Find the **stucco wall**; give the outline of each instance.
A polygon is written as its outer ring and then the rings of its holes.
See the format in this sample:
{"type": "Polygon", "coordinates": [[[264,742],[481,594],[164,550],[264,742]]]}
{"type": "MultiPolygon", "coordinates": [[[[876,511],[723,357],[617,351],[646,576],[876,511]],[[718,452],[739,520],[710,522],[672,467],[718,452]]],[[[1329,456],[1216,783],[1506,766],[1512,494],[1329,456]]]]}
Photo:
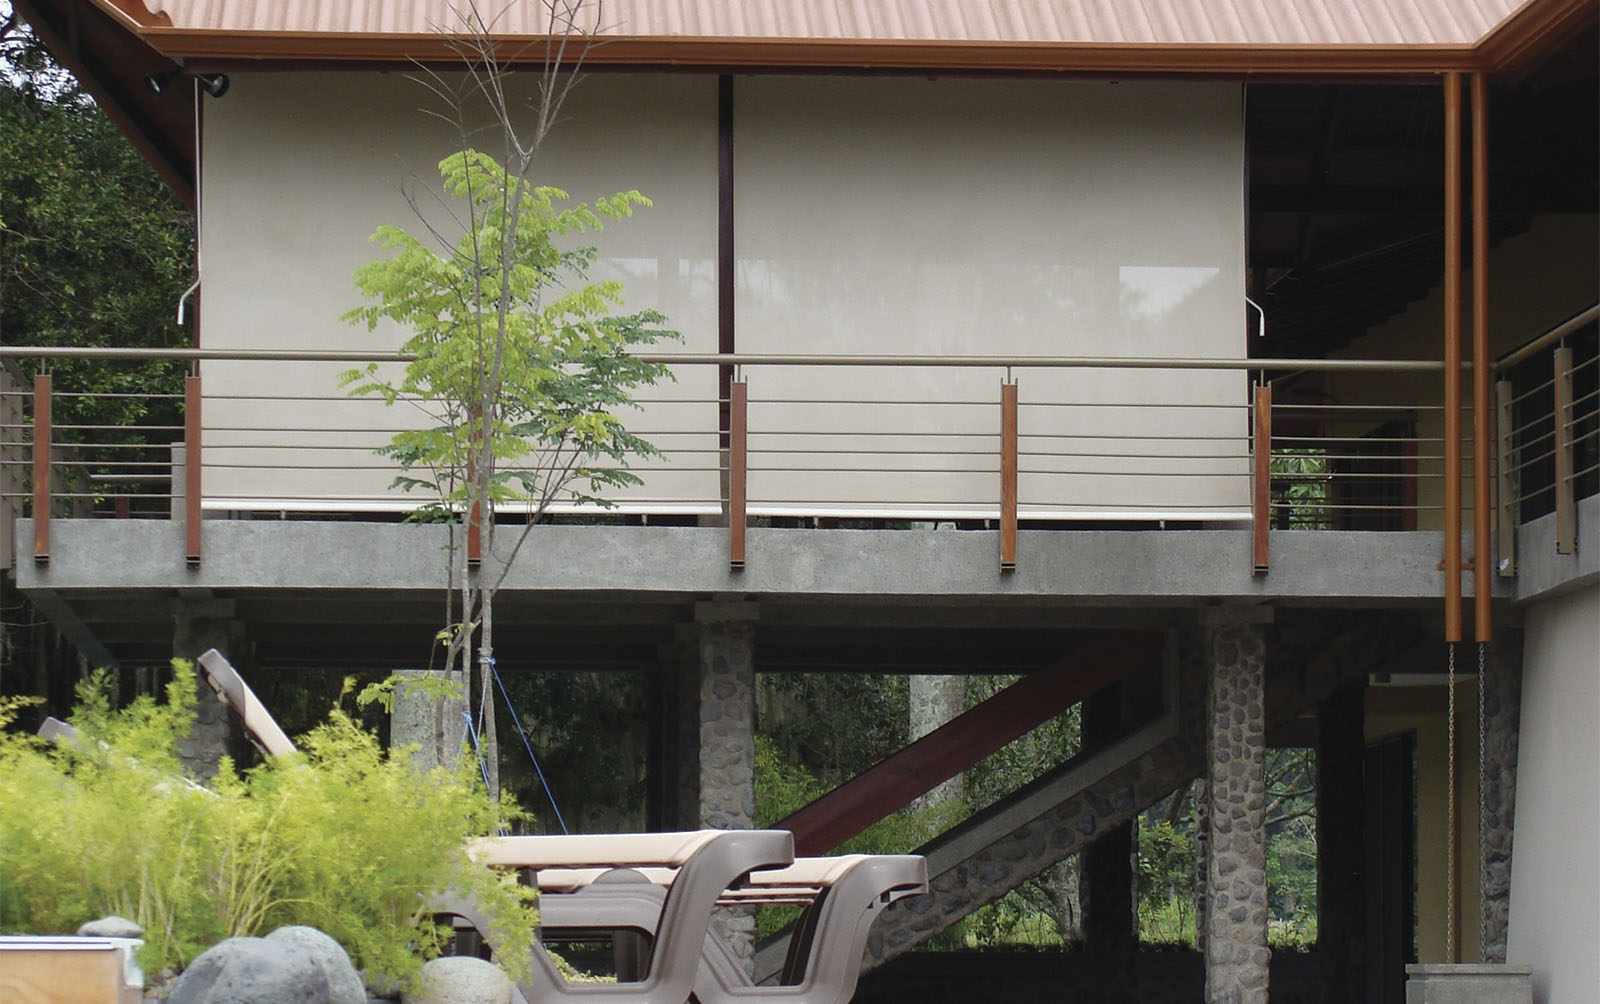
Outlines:
{"type": "MultiPolygon", "coordinates": [[[[453,243],[460,233],[439,197],[438,161],[463,144],[454,127],[423,110],[440,108],[420,84],[399,73],[239,73],[226,99],[206,105],[201,199],[202,343],[207,348],[395,350],[406,334],[387,322],[372,332],[341,322],[341,315],[361,303],[352,273],[381,252],[369,239],[380,223],[401,226],[422,237],[433,225],[453,243]]],[[[666,351],[716,351],[716,82],[709,76],[592,76],[576,89],[539,156],[534,181],[563,188],[579,201],[637,188],[655,205],[584,239],[602,252],[589,278],[622,280],[627,308],[657,307],[685,337],[666,351]]],[[[416,408],[347,400],[335,375],[352,364],[210,362],[202,367],[205,396],[205,498],[211,508],[405,508],[387,487],[393,473],[369,452],[397,428],[426,425],[416,408]]],[[[701,368],[639,396],[654,401],[643,414],[622,412],[630,427],[666,449],[694,450],[629,497],[656,500],[659,512],[674,508],[660,500],[716,500],[716,369],[701,368]]],[[[501,144],[493,131],[478,131],[469,141],[498,157],[501,144]]],[[[468,125],[485,125],[481,111],[468,125]]]]}
{"type": "Polygon", "coordinates": [[[1552,1004],[1600,999],[1600,587],[1592,587],[1535,605],[1527,613],[1507,962],[1533,965],[1536,1002],[1552,1004]]]}
{"type": "MultiPolygon", "coordinates": [[[[1241,357],[1244,353],[1243,120],[1238,84],[958,80],[752,76],[734,79],[736,345],[740,352],[1241,357]]],[[[350,276],[379,252],[367,239],[382,222],[416,228],[416,211],[450,233],[434,165],[461,142],[448,125],[422,112],[427,92],[400,73],[235,73],[227,100],[206,105],[202,175],[202,341],[207,347],[394,349],[404,334],[387,324],[370,333],[338,320],[359,301],[350,276]]],[[[746,367],[751,396],[750,495],[752,513],[996,516],[1001,371],[789,369],[746,367]]],[[[1096,370],[1073,377],[1020,370],[1023,515],[1246,517],[1249,510],[1244,374],[1096,370]],[[1066,400],[1100,404],[1089,411],[1060,408],[1066,400]]],[[[629,307],[659,306],[686,338],[681,351],[717,351],[717,80],[711,75],[595,74],[580,83],[540,157],[535,180],[564,187],[579,199],[637,187],[656,204],[598,236],[597,276],[624,280],[629,307]]],[[[400,508],[373,448],[418,413],[343,400],[331,364],[206,362],[205,494],[208,508],[400,508]]],[[[718,507],[716,370],[683,369],[630,424],[671,455],[621,500],[641,511],[715,511],[718,507]]],[[[473,141],[494,152],[492,129],[473,141]]]]}

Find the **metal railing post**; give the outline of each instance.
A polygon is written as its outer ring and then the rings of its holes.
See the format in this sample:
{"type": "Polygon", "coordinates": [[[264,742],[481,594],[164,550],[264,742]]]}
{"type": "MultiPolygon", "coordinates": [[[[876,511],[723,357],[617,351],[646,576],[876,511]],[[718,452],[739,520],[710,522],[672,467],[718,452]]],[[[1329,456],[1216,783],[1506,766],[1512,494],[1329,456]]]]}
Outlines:
{"type": "Polygon", "coordinates": [[[1001,387],[1000,563],[1002,570],[1014,570],[1017,560],[1018,514],[1018,385],[1008,379],[1001,387]]]}
{"type": "Polygon", "coordinates": [[[1570,346],[1562,345],[1554,350],[1554,391],[1555,473],[1554,481],[1555,503],[1555,537],[1557,554],[1573,554],[1576,550],[1576,508],[1574,467],[1573,418],[1573,355],[1570,346]]]}
{"type": "Polygon", "coordinates": [[[1512,381],[1503,379],[1496,382],[1498,459],[1497,499],[1498,552],[1497,571],[1501,577],[1513,577],[1516,573],[1516,528],[1519,521],[1520,500],[1517,489],[1514,408],[1515,391],[1512,381]]]}
{"type": "Polygon", "coordinates": [[[1268,572],[1270,557],[1269,535],[1271,518],[1270,504],[1271,462],[1271,420],[1272,394],[1270,382],[1255,386],[1253,410],[1252,465],[1253,571],[1259,575],[1268,572]]]}
{"type": "Polygon", "coordinates": [[[34,379],[33,478],[34,561],[40,565],[48,564],[50,555],[51,484],[52,476],[51,454],[52,450],[51,379],[50,374],[37,374],[34,379]]]}
{"type": "Polygon", "coordinates": [[[185,377],[185,417],[184,421],[185,451],[184,487],[185,509],[185,555],[188,565],[198,565],[201,560],[202,443],[201,379],[197,374],[185,377]]]}
{"type": "Polygon", "coordinates": [[[729,551],[730,568],[741,569],[745,566],[747,491],[747,432],[748,386],[744,380],[735,379],[729,383],[729,466],[728,499],[729,551]]]}

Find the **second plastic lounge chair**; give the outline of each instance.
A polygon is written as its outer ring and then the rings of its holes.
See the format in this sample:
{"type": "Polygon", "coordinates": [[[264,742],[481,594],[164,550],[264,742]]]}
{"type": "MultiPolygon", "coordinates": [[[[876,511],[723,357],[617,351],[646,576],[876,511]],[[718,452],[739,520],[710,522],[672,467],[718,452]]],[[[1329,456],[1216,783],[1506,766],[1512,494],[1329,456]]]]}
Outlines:
{"type": "MultiPolygon", "coordinates": [[[[725,892],[718,902],[722,906],[798,906],[804,908],[790,939],[788,958],[777,985],[755,985],[721,939],[708,934],[701,953],[701,969],[694,986],[694,998],[702,1004],[733,1004],[748,1000],[781,1001],[787,1004],[845,1004],[853,997],[870,928],[882,908],[898,899],[928,891],[926,861],[920,856],[850,855],[799,859],[790,867],[752,873],[745,884],[725,892]]],[[[634,929],[650,935],[663,893],[660,871],[615,870],[596,875],[541,871],[541,927],[548,929],[634,929]]]]}
{"type": "MultiPolygon", "coordinates": [[[[567,983],[540,942],[536,941],[525,963],[530,975],[517,985],[520,993],[531,1004],[558,1001],[594,1000],[615,1004],[674,1004],[688,1000],[699,974],[712,912],[724,893],[752,873],[793,863],[793,834],[779,830],[705,831],[672,833],[536,836],[486,838],[473,844],[472,855],[484,865],[536,870],[603,871],[617,867],[670,870],[673,876],[648,918],[650,930],[659,932],[640,980],[622,983],[567,983]]],[[[470,901],[447,893],[434,900],[434,913],[459,916],[486,935],[490,933],[485,919],[470,901]]]]}

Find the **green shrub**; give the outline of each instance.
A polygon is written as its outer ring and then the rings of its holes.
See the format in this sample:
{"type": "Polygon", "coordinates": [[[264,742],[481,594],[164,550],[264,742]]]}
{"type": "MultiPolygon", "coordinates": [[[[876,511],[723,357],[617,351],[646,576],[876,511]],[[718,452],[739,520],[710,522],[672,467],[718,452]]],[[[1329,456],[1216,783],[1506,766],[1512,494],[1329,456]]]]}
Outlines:
{"type": "Polygon", "coordinates": [[[372,735],[339,709],[299,741],[301,751],[239,774],[226,759],[208,788],[186,779],[176,750],[193,725],[196,689],[193,667],[178,661],[163,704],[143,696],[124,709],[112,711],[101,675],[79,688],[78,745],[58,749],[8,729],[21,703],[0,703],[0,932],[68,933],[87,920],[114,912],[135,920],[147,930],[141,962],[148,970],[181,966],[223,937],[263,933],[283,924],[307,924],[324,930],[346,947],[355,963],[403,980],[440,949],[449,931],[435,926],[425,906],[431,894],[447,887],[475,897],[495,920],[491,941],[519,959],[530,942],[537,916],[530,890],[469,860],[467,841],[523,816],[514,805],[491,806],[465,757],[460,770],[419,773],[404,754],[390,758],[372,735]]]}

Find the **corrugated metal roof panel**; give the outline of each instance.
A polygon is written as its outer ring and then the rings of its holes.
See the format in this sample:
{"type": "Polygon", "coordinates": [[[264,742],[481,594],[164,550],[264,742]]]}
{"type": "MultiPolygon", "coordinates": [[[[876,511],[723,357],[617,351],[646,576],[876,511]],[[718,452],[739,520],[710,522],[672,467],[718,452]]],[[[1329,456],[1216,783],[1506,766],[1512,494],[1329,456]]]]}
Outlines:
{"type": "MultiPolygon", "coordinates": [[[[761,40],[820,39],[977,43],[1013,42],[1078,44],[1393,45],[1473,44],[1524,4],[1524,0],[1038,0],[607,0],[603,8],[604,34],[660,38],[678,36],[761,40]]],[[[168,16],[174,28],[245,32],[301,32],[339,34],[425,34],[460,23],[455,0],[144,0],[152,14],[168,16]]],[[[497,34],[542,34],[548,10],[541,0],[485,1],[479,6],[497,34]]],[[[592,26],[595,3],[585,2],[586,19],[592,26]]]]}

